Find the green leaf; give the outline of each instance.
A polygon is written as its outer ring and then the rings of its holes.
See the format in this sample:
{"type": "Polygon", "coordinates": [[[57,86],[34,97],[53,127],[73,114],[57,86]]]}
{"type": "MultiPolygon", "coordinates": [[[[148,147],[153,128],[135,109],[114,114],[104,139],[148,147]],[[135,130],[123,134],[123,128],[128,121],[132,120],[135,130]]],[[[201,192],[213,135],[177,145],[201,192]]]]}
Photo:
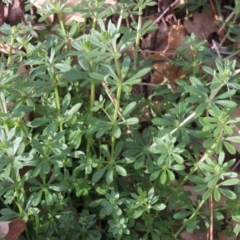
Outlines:
{"type": "Polygon", "coordinates": [[[203,200],[207,200],[209,198],[213,191],[213,189],[208,189],[203,195],[203,197],[202,195],[203,200]]]}
{"type": "Polygon", "coordinates": [[[133,125],[138,123],[139,121],[139,119],[135,117],[127,119],[123,122],[120,122],[125,124],[128,125],[133,125]]]}
{"type": "Polygon", "coordinates": [[[114,134],[115,138],[119,138],[121,135],[121,130],[119,126],[118,125],[114,125],[113,128],[113,136],[114,134]]]}
{"type": "Polygon", "coordinates": [[[204,66],[202,67],[205,72],[211,74],[209,75],[214,75],[214,70],[211,68],[207,66],[204,66]]]}
{"type": "Polygon", "coordinates": [[[198,185],[193,187],[193,191],[196,192],[202,191],[206,189],[207,187],[207,185],[203,184],[198,184],[198,185]]]}
{"type": "Polygon", "coordinates": [[[92,178],[92,182],[95,183],[99,181],[99,180],[103,175],[108,167],[109,166],[106,166],[98,170],[93,174],[92,178]]]}
{"type": "Polygon", "coordinates": [[[222,106],[233,108],[237,106],[237,103],[234,102],[229,100],[218,100],[214,102],[222,106]]]}
{"type": "Polygon", "coordinates": [[[40,202],[42,197],[43,190],[38,191],[37,193],[35,192],[32,200],[32,204],[33,206],[37,206],[40,202]]]}
{"type": "Polygon", "coordinates": [[[128,104],[123,111],[123,115],[125,116],[133,111],[137,104],[137,102],[132,102],[128,104]]]}
{"type": "Polygon", "coordinates": [[[109,168],[107,173],[106,176],[106,181],[109,186],[113,181],[113,179],[114,173],[113,168],[109,168]]]}
{"type": "Polygon", "coordinates": [[[127,82],[131,82],[133,80],[139,79],[140,78],[152,70],[152,67],[146,67],[144,68],[139,71],[126,81],[127,82]]]}
{"type": "Polygon", "coordinates": [[[223,141],[223,143],[229,153],[234,154],[236,154],[236,150],[234,146],[231,144],[225,141],[223,141]]]}
{"type": "Polygon", "coordinates": [[[223,99],[228,98],[236,93],[236,90],[229,90],[217,96],[217,99],[223,99]]]}
{"type": "Polygon", "coordinates": [[[66,112],[66,116],[71,116],[72,115],[79,110],[82,105],[82,103],[78,103],[74,105],[71,109],[66,112]]]}
{"type": "Polygon", "coordinates": [[[100,205],[101,205],[101,204],[104,199],[99,199],[92,201],[89,205],[89,207],[96,207],[100,205]]]}
{"type": "Polygon", "coordinates": [[[136,219],[140,217],[144,212],[144,210],[142,209],[140,210],[135,210],[133,214],[133,219],[136,219]]]}
{"type": "Polygon", "coordinates": [[[162,170],[159,170],[154,172],[150,175],[149,179],[150,181],[154,181],[159,175],[161,171],[162,170]]]}
{"type": "Polygon", "coordinates": [[[219,191],[228,198],[233,200],[237,198],[237,195],[232,191],[228,189],[219,188],[219,191]]]}
{"type": "Polygon", "coordinates": [[[59,183],[57,184],[58,183],[49,185],[49,189],[51,189],[58,192],[61,191],[66,191],[68,188],[68,184],[66,183],[59,183]]]}
{"type": "Polygon", "coordinates": [[[237,222],[240,222],[240,215],[232,215],[232,219],[237,222]]]}
{"type": "Polygon", "coordinates": [[[161,204],[157,204],[152,207],[153,209],[157,211],[161,211],[165,209],[166,207],[166,205],[162,203],[161,204]]]}
{"type": "Polygon", "coordinates": [[[103,136],[103,135],[112,127],[108,125],[103,127],[101,129],[100,126],[95,125],[94,127],[97,129],[99,129],[100,128],[100,130],[98,130],[97,135],[96,133],[96,138],[99,138],[103,136]]]}
{"type": "Polygon", "coordinates": [[[34,128],[45,125],[50,122],[50,119],[48,118],[43,117],[41,118],[36,118],[31,122],[27,123],[29,124],[27,125],[31,127],[34,128]]]}
{"type": "Polygon", "coordinates": [[[225,140],[233,142],[240,143],[240,136],[233,136],[225,138],[225,140]]]}
{"type": "Polygon", "coordinates": [[[191,215],[191,212],[189,211],[182,211],[175,213],[173,216],[174,219],[183,219],[191,215]]]}
{"type": "Polygon", "coordinates": [[[46,204],[47,203],[49,205],[53,205],[54,201],[54,199],[52,193],[47,190],[43,192],[45,193],[46,204]]]}
{"type": "Polygon", "coordinates": [[[114,166],[116,167],[116,171],[117,171],[119,175],[123,176],[127,176],[127,172],[122,166],[118,165],[114,166]]]}
{"type": "Polygon", "coordinates": [[[71,68],[71,65],[64,63],[56,63],[55,66],[57,68],[62,72],[66,72],[71,70],[72,66],[71,68]]]}
{"type": "Polygon", "coordinates": [[[235,185],[239,184],[240,180],[236,178],[232,179],[229,179],[224,181],[219,184],[219,186],[228,186],[235,185]]]}
{"type": "Polygon", "coordinates": [[[154,195],[154,188],[152,187],[148,192],[148,199],[152,199],[154,195]]]}
{"type": "Polygon", "coordinates": [[[62,114],[64,115],[67,110],[68,106],[70,105],[71,99],[71,94],[67,93],[64,97],[62,103],[62,114]]]}
{"type": "Polygon", "coordinates": [[[3,208],[2,210],[1,208],[0,214],[4,216],[18,216],[19,214],[8,208],[3,208]]]}
{"type": "Polygon", "coordinates": [[[214,200],[217,202],[221,200],[221,195],[220,191],[216,188],[216,190],[215,188],[213,192],[214,200]]]}
{"type": "Polygon", "coordinates": [[[167,171],[165,170],[163,170],[160,175],[160,182],[163,184],[165,184],[167,180],[167,171]]]}

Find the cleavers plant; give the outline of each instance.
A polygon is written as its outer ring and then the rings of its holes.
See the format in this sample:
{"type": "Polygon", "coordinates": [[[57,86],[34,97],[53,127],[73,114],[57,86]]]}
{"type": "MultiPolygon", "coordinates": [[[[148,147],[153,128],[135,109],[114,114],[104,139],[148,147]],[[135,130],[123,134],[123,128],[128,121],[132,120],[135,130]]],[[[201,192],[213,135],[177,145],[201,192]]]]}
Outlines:
{"type": "Polygon", "coordinates": [[[40,30],[35,26],[21,24],[11,27],[6,24],[0,27],[1,41],[10,43],[9,55],[1,55],[0,74],[0,205],[1,222],[20,218],[27,222],[27,227],[20,239],[36,240],[47,239],[81,239],[85,240],[96,239],[179,239],[180,232],[209,229],[211,216],[207,204],[209,199],[218,203],[213,210],[214,224],[216,230],[224,229],[224,214],[229,214],[236,223],[229,233],[236,234],[240,231],[239,222],[240,192],[238,174],[231,170],[236,161],[225,158],[225,151],[235,154],[236,150],[230,142],[240,142],[240,137],[233,135],[233,126],[239,119],[228,119],[237,104],[237,93],[240,87],[236,60],[223,59],[217,58],[207,47],[204,41],[198,42],[194,34],[186,38],[186,45],[177,49],[175,62],[186,71],[186,79],[179,79],[177,89],[174,93],[166,86],[160,85],[155,87],[154,93],[144,100],[144,94],[134,95],[130,93],[133,85],[139,84],[142,78],[152,70],[152,65],[139,56],[140,40],[144,35],[157,29],[152,26],[152,20],[143,23],[143,13],[146,8],[154,6],[155,2],[150,0],[140,0],[135,2],[123,1],[110,8],[102,0],[82,1],[81,7],[65,7],[65,3],[48,1],[38,13],[45,14],[38,20],[43,21],[54,12],[57,16],[59,24],[40,30]],[[66,25],[63,21],[61,12],[81,12],[85,18],[83,25],[73,22],[66,25]],[[141,128],[140,112],[149,106],[152,118],[148,127],[141,128]],[[130,16],[134,16],[131,28],[125,27],[122,22],[130,16]],[[156,109],[154,98],[160,99],[162,108],[156,109]],[[109,16],[119,14],[118,21],[114,24],[109,16]],[[223,203],[219,203],[223,197],[228,199],[223,203]],[[195,201],[191,200],[194,193],[197,197],[195,201]]]}

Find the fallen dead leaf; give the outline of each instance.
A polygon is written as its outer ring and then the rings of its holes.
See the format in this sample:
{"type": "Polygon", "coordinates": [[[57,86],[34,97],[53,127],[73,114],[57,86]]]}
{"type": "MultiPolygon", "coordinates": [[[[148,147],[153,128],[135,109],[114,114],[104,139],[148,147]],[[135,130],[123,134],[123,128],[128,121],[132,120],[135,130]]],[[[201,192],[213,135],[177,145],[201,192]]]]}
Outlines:
{"type": "Polygon", "coordinates": [[[209,35],[215,32],[218,32],[219,27],[215,19],[213,14],[208,14],[204,11],[200,13],[199,12],[195,12],[193,16],[193,20],[187,19],[184,22],[184,26],[187,31],[189,34],[193,33],[197,36],[198,40],[201,40],[208,39],[209,35]]]}
{"type": "Polygon", "coordinates": [[[183,25],[179,24],[178,25],[174,25],[172,26],[168,35],[168,44],[166,48],[165,48],[163,52],[153,54],[153,55],[149,56],[149,59],[152,59],[154,62],[153,66],[155,70],[153,74],[151,82],[155,84],[169,84],[172,89],[174,88],[173,84],[174,85],[177,79],[185,77],[185,73],[181,67],[175,65],[174,62],[169,60],[169,58],[173,57],[177,47],[182,46],[184,43],[184,37],[185,37],[183,25]]]}

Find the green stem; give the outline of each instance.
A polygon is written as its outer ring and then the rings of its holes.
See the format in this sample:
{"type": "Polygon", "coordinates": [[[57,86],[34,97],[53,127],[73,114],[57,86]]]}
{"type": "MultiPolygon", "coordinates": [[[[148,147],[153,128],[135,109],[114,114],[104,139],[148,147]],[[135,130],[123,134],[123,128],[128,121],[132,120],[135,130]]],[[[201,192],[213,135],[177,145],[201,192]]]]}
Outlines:
{"type": "Polygon", "coordinates": [[[17,26],[13,26],[12,29],[11,39],[10,44],[10,48],[8,56],[7,66],[9,66],[9,65],[12,61],[13,48],[15,39],[16,27],[17,26]]]}
{"type": "Polygon", "coordinates": [[[35,221],[36,225],[36,238],[34,239],[39,240],[40,225],[39,217],[37,213],[34,212],[35,221]]]}
{"type": "Polygon", "coordinates": [[[98,0],[95,0],[95,14],[94,12],[95,16],[93,16],[92,28],[95,29],[96,28],[97,18],[98,3],[98,0]]]}
{"type": "Polygon", "coordinates": [[[139,5],[138,21],[137,32],[135,45],[134,54],[134,66],[133,66],[135,70],[137,68],[138,58],[138,54],[140,43],[141,36],[142,20],[143,9],[142,8],[142,0],[140,0],[139,3],[140,7],[139,5]]]}
{"type": "Polygon", "coordinates": [[[12,159],[11,161],[11,170],[14,183],[14,187],[17,201],[16,200],[16,204],[18,207],[20,217],[24,217],[24,212],[22,207],[20,195],[19,190],[18,180],[17,177],[14,166],[12,159]]]}
{"type": "Polygon", "coordinates": [[[190,170],[190,171],[181,182],[177,187],[173,193],[166,199],[165,204],[167,204],[168,203],[170,199],[174,197],[176,193],[180,192],[183,186],[187,181],[193,174],[193,173],[199,169],[199,168],[198,164],[201,162],[205,161],[206,158],[211,156],[214,150],[217,145],[220,138],[218,138],[218,140],[207,150],[205,152],[201,159],[200,159],[197,165],[190,170]]]}
{"type": "Polygon", "coordinates": [[[202,200],[195,211],[194,212],[189,218],[187,221],[183,221],[182,225],[179,229],[174,235],[174,236],[176,239],[178,235],[183,231],[186,226],[188,222],[189,221],[195,217],[198,213],[201,208],[205,202],[207,200],[202,200]]]}
{"type": "MultiPolygon", "coordinates": [[[[121,70],[120,61],[119,63],[119,58],[116,57],[114,58],[117,72],[118,80],[118,85],[117,89],[116,102],[115,106],[114,113],[112,120],[113,127],[114,126],[115,126],[117,122],[118,117],[118,113],[120,106],[120,102],[122,90],[122,84],[123,80],[121,70]]],[[[114,152],[116,139],[114,135],[112,133],[111,142],[111,161],[114,161],[114,152]]],[[[114,56],[116,56],[115,51],[114,52],[114,56]]]]}
{"type": "Polygon", "coordinates": [[[59,126],[61,132],[63,130],[63,126],[61,113],[60,100],[59,94],[58,83],[57,77],[54,73],[53,76],[54,77],[52,77],[54,85],[54,90],[56,102],[56,106],[57,112],[58,120],[60,120],[60,124],[59,126]]]}

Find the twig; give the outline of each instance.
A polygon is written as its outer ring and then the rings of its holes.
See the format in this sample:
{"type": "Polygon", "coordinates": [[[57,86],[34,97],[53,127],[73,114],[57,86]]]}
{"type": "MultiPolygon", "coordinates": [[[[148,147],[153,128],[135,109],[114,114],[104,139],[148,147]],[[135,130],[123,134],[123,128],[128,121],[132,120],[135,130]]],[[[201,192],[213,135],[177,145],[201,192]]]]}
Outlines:
{"type": "Polygon", "coordinates": [[[155,20],[151,25],[152,26],[153,26],[160,21],[163,17],[169,10],[169,9],[174,7],[178,2],[180,0],[176,0],[164,10],[160,16],[156,19],[155,20]]]}
{"type": "MultiPolygon", "coordinates": [[[[105,91],[110,99],[114,106],[116,105],[116,98],[111,94],[109,89],[105,81],[103,80],[102,79],[101,83],[105,90],[105,91]]],[[[124,117],[121,112],[122,110],[123,109],[119,108],[118,113],[120,117],[121,117],[123,121],[126,121],[124,117]]],[[[131,131],[129,126],[127,125],[126,124],[127,129],[127,133],[130,133],[131,131]]]]}

